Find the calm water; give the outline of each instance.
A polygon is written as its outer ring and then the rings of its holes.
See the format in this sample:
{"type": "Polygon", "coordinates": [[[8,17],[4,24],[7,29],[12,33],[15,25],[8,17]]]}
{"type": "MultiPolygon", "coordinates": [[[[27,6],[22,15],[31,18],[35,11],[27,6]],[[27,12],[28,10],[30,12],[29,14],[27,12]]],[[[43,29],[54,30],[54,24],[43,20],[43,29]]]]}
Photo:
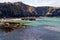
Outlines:
{"type": "Polygon", "coordinates": [[[27,21],[31,23],[28,23],[28,25],[36,26],[41,25],[48,25],[53,26],[60,27],[60,18],[54,18],[56,17],[52,18],[37,18],[37,20],[35,21],[27,21]]]}
{"type": "Polygon", "coordinates": [[[60,18],[37,18],[37,20],[35,21],[25,21],[30,23],[26,24],[26,25],[30,25],[25,29],[21,29],[23,30],[17,29],[13,31],[8,33],[7,33],[0,31],[0,40],[60,40],[60,18]]]}

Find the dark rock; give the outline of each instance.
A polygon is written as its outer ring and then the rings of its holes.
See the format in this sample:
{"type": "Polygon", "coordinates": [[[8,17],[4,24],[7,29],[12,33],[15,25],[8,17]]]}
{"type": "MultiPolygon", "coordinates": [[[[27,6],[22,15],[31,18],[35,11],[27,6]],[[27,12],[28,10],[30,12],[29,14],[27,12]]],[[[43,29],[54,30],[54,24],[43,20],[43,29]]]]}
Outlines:
{"type": "Polygon", "coordinates": [[[54,16],[52,17],[56,16],[60,16],[60,8],[56,7],[51,7],[47,6],[43,7],[35,7],[27,5],[21,2],[16,2],[14,3],[0,3],[0,18],[14,18],[27,17],[34,17],[45,16],[49,16],[51,17],[54,16]]]}
{"type": "Polygon", "coordinates": [[[10,32],[16,29],[25,29],[26,25],[20,24],[18,24],[13,22],[9,23],[11,22],[3,22],[3,24],[0,24],[0,28],[1,30],[6,32],[10,32]]]}
{"type": "Polygon", "coordinates": [[[23,20],[29,20],[32,21],[37,19],[33,17],[32,17],[28,17],[24,18],[20,18],[23,20]]]}

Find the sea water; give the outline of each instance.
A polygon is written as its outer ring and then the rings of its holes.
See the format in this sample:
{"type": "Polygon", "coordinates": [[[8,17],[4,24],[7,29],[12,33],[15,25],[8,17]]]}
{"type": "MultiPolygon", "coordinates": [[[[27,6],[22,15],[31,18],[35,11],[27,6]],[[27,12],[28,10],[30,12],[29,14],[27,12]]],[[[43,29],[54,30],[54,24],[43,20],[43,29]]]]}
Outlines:
{"type": "Polygon", "coordinates": [[[36,20],[35,21],[31,21],[25,20],[25,22],[29,22],[25,24],[30,26],[27,26],[27,28],[20,30],[21,29],[17,29],[7,33],[0,31],[0,40],[60,40],[60,18],[52,17],[54,18],[46,17],[48,18],[44,17],[45,18],[36,18],[36,20]]]}
{"type": "Polygon", "coordinates": [[[37,26],[42,25],[46,25],[58,27],[60,28],[60,18],[54,17],[50,18],[52,17],[49,17],[45,18],[38,18],[34,21],[26,21],[31,23],[26,24],[28,25],[37,26]]]}

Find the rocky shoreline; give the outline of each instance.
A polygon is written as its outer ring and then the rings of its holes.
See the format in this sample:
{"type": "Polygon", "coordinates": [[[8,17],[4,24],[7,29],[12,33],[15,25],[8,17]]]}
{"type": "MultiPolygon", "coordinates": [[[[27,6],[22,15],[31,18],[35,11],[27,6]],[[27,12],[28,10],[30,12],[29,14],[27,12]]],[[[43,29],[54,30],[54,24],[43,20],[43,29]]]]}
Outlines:
{"type": "Polygon", "coordinates": [[[19,29],[23,29],[27,26],[26,25],[18,23],[12,22],[3,22],[1,23],[0,24],[0,29],[3,31],[7,32],[11,32],[12,30],[19,29]]]}

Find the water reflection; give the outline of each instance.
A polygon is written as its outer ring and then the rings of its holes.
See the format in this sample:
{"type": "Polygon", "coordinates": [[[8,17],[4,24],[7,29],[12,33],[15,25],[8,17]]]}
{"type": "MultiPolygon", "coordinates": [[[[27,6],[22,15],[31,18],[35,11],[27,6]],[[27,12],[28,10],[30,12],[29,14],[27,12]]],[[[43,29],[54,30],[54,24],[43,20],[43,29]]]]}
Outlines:
{"type": "Polygon", "coordinates": [[[46,29],[43,27],[49,27],[47,25],[43,26],[45,25],[40,26],[42,25],[38,26],[29,26],[25,29],[21,30],[22,29],[17,29],[13,31],[8,33],[0,32],[0,39],[3,40],[60,40],[60,32],[55,31],[46,29]]]}
{"type": "Polygon", "coordinates": [[[29,23],[25,25],[31,25],[26,28],[24,29],[16,29],[11,32],[7,33],[0,31],[0,39],[3,40],[60,40],[60,18],[43,18],[45,19],[41,18],[43,19],[39,19],[35,21],[28,21],[29,23]]]}

